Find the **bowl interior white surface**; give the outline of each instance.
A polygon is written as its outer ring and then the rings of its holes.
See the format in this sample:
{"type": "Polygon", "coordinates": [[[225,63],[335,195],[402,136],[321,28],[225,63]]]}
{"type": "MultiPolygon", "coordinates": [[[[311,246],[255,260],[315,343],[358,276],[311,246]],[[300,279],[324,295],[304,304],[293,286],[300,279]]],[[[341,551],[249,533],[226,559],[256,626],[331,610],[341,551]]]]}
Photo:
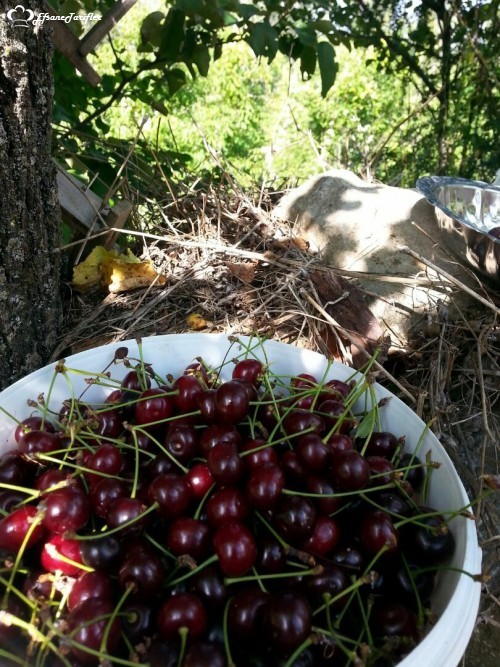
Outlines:
{"type": "MultiPolygon", "coordinates": [[[[440,618],[423,641],[400,663],[400,667],[453,667],[458,664],[470,638],[479,606],[480,585],[467,575],[446,570],[441,573],[431,607],[440,618]]],[[[152,363],[155,370],[160,376],[180,374],[189,363],[201,356],[210,366],[217,367],[245,351],[238,343],[231,345],[224,334],[170,334],[142,339],[142,356],[144,361],[152,363]]],[[[351,368],[334,362],[324,376],[328,361],[322,355],[306,350],[272,341],[257,344],[256,339],[252,339],[252,355],[269,362],[273,373],[286,376],[307,372],[319,378],[345,380],[354,374],[351,368]]],[[[419,447],[419,456],[424,459],[427,452],[431,452],[433,460],[441,463],[441,467],[433,471],[427,504],[444,511],[456,510],[469,505],[469,499],[449,457],[433,433],[428,430],[419,447]]],[[[84,374],[71,374],[71,381],[76,397],[86,388],[84,400],[90,403],[100,403],[113,389],[85,383],[85,378],[104,370],[113,359],[115,349],[124,346],[128,348],[130,357],[139,357],[136,340],[130,340],[85,351],[67,358],[65,364],[68,368],[84,370],[84,374]]],[[[405,436],[408,451],[414,451],[426,426],[409,407],[380,385],[374,384],[376,398],[391,397],[389,402],[380,412],[382,430],[392,431],[396,436],[405,436]]],[[[55,363],[27,376],[0,393],[0,406],[19,421],[33,412],[26,399],[36,399],[42,391],[46,394],[54,373],[55,363]]],[[[456,550],[450,566],[474,574],[480,573],[481,557],[474,521],[457,516],[450,524],[456,540],[456,550]]],[[[0,454],[15,447],[13,433],[16,423],[0,410],[0,454]]],[[[58,411],[63,400],[70,397],[69,387],[65,378],[59,374],[56,378],[51,394],[50,406],[58,411]]],[[[113,378],[120,380],[128,370],[120,363],[109,368],[113,378]]],[[[230,376],[232,364],[228,364],[220,375],[227,380],[230,376]]],[[[250,338],[241,337],[241,341],[248,345],[250,338]]]]}

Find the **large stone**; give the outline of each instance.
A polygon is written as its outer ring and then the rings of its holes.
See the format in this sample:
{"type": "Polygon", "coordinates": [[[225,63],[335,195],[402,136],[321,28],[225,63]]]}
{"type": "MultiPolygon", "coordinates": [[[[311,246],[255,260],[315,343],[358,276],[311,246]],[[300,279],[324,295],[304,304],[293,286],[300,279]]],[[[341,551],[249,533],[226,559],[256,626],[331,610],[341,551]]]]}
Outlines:
{"type": "Polygon", "coordinates": [[[412,329],[425,313],[435,313],[438,307],[448,304],[452,289],[424,264],[420,264],[401,249],[406,246],[464,282],[471,281],[467,271],[444,250],[446,245],[435,219],[434,209],[423,196],[414,190],[366,182],[348,170],[333,170],[314,177],[286,194],[275,209],[276,216],[293,224],[295,232],[309,242],[311,249],[321,252],[324,262],[336,268],[364,273],[356,279],[366,295],[367,303],[374,314],[393,335],[394,343],[399,339],[404,345],[412,329]],[[429,286],[428,278],[434,283],[429,286]]]}

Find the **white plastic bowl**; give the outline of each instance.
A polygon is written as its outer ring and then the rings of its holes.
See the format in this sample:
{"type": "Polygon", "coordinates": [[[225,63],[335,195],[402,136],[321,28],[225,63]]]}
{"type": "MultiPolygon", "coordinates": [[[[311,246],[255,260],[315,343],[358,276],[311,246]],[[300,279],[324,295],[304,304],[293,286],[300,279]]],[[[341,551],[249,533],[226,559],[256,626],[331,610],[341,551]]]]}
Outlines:
{"type": "MultiPolygon", "coordinates": [[[[473,630],[478,611],[481,586],[468,575],[446,570],[440,576],[432,601],[432,609],[438,617],[437,622],[420,644],[400,663],[398,667],[456,667],[463,655],[473,630]]],[[[180,374],[187,365],[200,355],[213,368],[236,356],[243,350],[235,343],[231,348],[227,336],[220,334],[193,334],[160,335],[142,340],[142,353],[144,361],[152,363],[156,372],[162,376],[180,374]]],[[[422,459],[428,451],[432,451],[432,460],[441,462],[441,467],[433,471],[427,503],[439,510],[454,510],[469,505],[469,499],[449,457],[433,433],[428,430],[419,448],[419,455],[422,459]]],[[[290,375],[307,372],[321,379],[327,366],[325,357],[311,351],[272,341],[257,345],[253,338],[254,356],[270,362],[272,371],[277,374],[290,375]]],[[[100,402],[112,390],[95,385],[88,386],[84,378],[104,369],[114,357],[115,348],[127,346],[130,357],[138,357],[138,345],[134,339],[81,352],[66,359],[66,366],[86,371],[87,375],[70,374],[76,397],[86,388],[85,398],[87,402],[100,402]]],[[[392,398],[380,412],[382,429],[406,437],[407,450],[413,451],[421,436],[425,425],[409,407],[380,385],[374,384],[377,400],[383,397],[392,398]]],[[[36,399],[42,390],[46,393],[53,377],[55,363],[31,374],[0,393],[0,406],[20,421],[32,412],[26,399],[36,399]]],[[[457,544],[451,567],[473,574],[479,574],[481,567],[481,551],[478,546],[475,522],[458,516],[449,523],[457,544]]],[[[0,410],[0,454],[16,446],[13,437],[15,423],[0,410]]],[[[58,375],[52,391],[50,405],[58,410],[62,401],[69,397],[68,384],[62,375],[58,375]]],[[[325,378],[345,380],[353,374],[352,368],[334,362],[325,378]]],[[[121,379],[128,370],[120,364],[110,368],[113,378],[121,379]]],[[[221,375],[227,379],[233,365],[229,364],[221,375]]],[[[247,345],[251,339],[241,336],[241,340],[247,345]]]]}

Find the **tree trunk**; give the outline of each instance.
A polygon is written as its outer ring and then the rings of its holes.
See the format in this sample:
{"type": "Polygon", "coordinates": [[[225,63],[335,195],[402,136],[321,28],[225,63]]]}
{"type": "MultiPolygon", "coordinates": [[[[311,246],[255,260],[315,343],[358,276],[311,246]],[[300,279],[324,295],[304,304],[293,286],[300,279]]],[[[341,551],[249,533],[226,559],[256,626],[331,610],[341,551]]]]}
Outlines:
{"type": "MultiPolygon", "coordinates": [[[[55,170],[51,155],[51,128],[53,85],[51,59],[53,55],[49,25],[13,25],[5,13],[17,3],[0,0],[0,389],[46,363],[58,337],[61,319],[61,302],[59,288],[59,259],[54,251],[59,245],[60,221],[55,170]]],[[[28,3],[36,15],[43,10],[43,0],[28,3]]]]}

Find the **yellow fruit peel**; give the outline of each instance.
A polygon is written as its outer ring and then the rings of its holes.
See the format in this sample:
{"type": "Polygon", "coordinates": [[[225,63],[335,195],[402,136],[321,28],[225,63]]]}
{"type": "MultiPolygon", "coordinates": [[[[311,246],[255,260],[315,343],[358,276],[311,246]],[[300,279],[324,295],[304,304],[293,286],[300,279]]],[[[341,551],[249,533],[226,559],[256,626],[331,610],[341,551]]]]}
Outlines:
{"type": "Polygon", "coordinates": [[[108,251],[102,246],[96,246],[85,260],[74,267],[72,284],[75,289],[83,292],[100,285],[107,286],[110,293],[117,293],[150,286],[151,284],[164,285],[167,279],[156,271],[151,261],[141,261],[128,248],[126,254],[120,255],[114,250],[108,251]]]}

